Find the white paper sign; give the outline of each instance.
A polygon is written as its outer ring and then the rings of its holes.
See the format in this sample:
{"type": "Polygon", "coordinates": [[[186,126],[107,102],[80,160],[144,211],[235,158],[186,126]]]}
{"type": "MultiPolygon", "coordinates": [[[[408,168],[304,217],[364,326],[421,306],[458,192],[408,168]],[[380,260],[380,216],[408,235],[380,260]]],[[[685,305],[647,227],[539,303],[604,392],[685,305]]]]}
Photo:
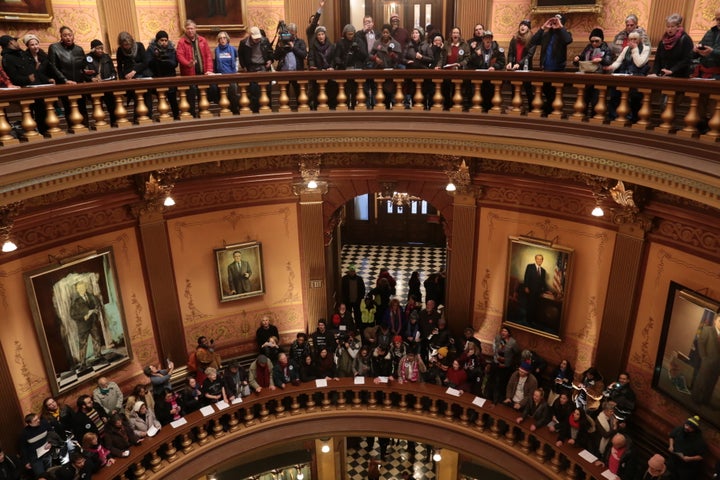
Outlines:
{"type": "Polygon", "coordinates": [[[378,376],[377,379],[380,383],[388,383],[388,381],[389,381],[387,376],[378,376]]]}
{"type": "Polygon", "coordinates": [[[357,385],[361,385],[365,384],[365,377],[361,376],[358,376],[354,377],[354,384],[357,385]]]}
{"type": "Polygon", "coordinates": [[[152,437],[154,436],[158,433],[159,429],[154,426],[152,426],[148,429],[147,434],[148,437],[152,437]]]}
{"type": "Polygon", "coordinates": [[[595,462],[598,458],[595,456],[587,450],[582,450],[578,455],[585,460],[591,463],[595,462]]]}
{"type": "Polygon", "coordinates": [[[201,408],[200,411],[201,412],[203,416],[208,416],[214,414],[214,409],[212,405],[208,405],[201,408]]]}
{"type": "Polygon", "coordinates": [[[472,404],[476,405],[482,408],[486,401],[484,398],[476,396],[472,402],[472,404]]]}
{"type": "Polygon", "coordinates": [[[609,480],[617,480],[619,477],[613,473],[608,469],[601,473],[602,477],[606,478],[609,480]]]}
{"type": "Polygon", "coordinates": [[[326,387],[328,386],[327,381],[326,379],[316,379],[316,387],[319,388],[326,387]]]}
{"type": "Polygon", "coordinates": [[[173,428],[177,428],[183,425],[187,424],[187,420],[183,417],[170,423],[170,424],[173,428]]]}
{"type": "Polygon", "coordinates": [[[216,402],[215,405],[218,409],[220,411],[229,407],[229,404],[223,400],[216,402]]]}
{"type": "Polygon", "coordinates": [[[232,400],[231,404],[234,405],[242,402],[243,401],[241,396],[238,396],[232,400]]]}
{"type": "Polygon", "coordinates": [[[445,394],[446,393],[457,397],[461,396],[462,393],[458,390],[454,388],[450,387],[446,390],[445,394]]]}

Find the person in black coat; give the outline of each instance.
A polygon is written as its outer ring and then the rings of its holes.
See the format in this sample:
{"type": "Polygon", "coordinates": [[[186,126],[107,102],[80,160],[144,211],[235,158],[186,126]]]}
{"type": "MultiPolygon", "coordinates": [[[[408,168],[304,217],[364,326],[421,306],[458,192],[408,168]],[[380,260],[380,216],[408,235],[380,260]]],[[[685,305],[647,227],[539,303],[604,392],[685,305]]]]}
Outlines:
{"type": "Polygon", "coordinates": [[[73,417],[73,431],[76,439],[82,439],[85,433],[92,432],[96,434],[100,437],[102,435],[108,420],[108,415],[102,406],[92,400],[89,395],[84,394],[79,397],[77,401],[77,410],[73,417]]]}
{"type": "MultiPolygon", "coordinates": [[[[565,27],[565,16],[561,14],[557,14],[546,21],[543,25],[533,36],[530,42],[530,46],[541,45],[540,66],[541,70],[549,72],[561,72],[565,70],[567,58],[567,48],[573,41],[572,35],[565,27]]],[[[543,105],[543,111],[546,116],[552,112],[552,105],[555,99],[556,89],[550,82],[543,83],[543,93],[545,97],[543,105]]]]}
{"type": "MultiPolygon", "coordinates": [[[[157,32],[154,40],[150,42],[145,52],[147,66],[152,77],[156,78],[161,77],[175,77],[178,63],[175,45],[169,39],[168,32],[161,30],[157,32]]],[[[179,106],[177,96],[177,87],[172,87],[167,90],[166,95],[167,100],[171,108],[173,118],[179,119],[179,106]]],[[[150,92],[155,93],[154,89],[150,92]]]]}

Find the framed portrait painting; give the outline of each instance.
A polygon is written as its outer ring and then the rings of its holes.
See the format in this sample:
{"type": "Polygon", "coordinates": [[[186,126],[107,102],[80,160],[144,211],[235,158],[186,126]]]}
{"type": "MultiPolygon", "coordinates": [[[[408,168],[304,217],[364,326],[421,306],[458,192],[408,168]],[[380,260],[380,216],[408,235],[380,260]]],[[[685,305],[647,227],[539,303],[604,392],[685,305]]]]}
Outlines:
{"type": "Polygon", "coordinates": [[[573,250],[571,248],[553,245],[549,242],[528,240],[518,237],[510,237],[507,273],[505,312],[505,322],[509,325],[560,341],[566,314],[565,302],[568,297],[573,250]]]}
{"type": "Polygon", "coordinates": [[[261,246],[260,242],[249,242],[239,244],[229,245],[223,248],[214,250],[221,302],[232,301],[265,294],[261,246]]]}
{"type": "Polygon", "coordinates": [[[51,23],[53,17],[52,12],[52,0],[0,0],[0,21],[9,22],[51,23]]]}
{"type": "Polygon", "coordinates": [[[531,0],[531,12],[534,14],[540,14],[547,13],[553,15],[559,13],[599,13],[601,9],[601,0],[531,0]]]}
{"type": "Polygon", "coordinates": [[[681,404],[690,411],[700,416],[705,421],[712,423],[716,428],[720,428],[720,346],[720,300],[715,300],[675,282],[670,282],[657,358],[654,372],[653,387],[681,404]]]}
{"type": "Polygon", "coordinates": [[[181,22],[182,25],[186,19],[191,19],[196,23],[198,31],[203,32],[238,31],[242,31],[246,29],[244,21],[247,17],[246,8],[246,0],[178,0],[181,22]]]}
{"type": "Polygon", "coordinates": [[[25,274],[25,282],[38,338],[53,395],[62,394],[82,382],[98,376],[129,361],[131,357],[126,321],[124,317],[112,249],[108,248],[103,250],[81,255],[25,274]]]}

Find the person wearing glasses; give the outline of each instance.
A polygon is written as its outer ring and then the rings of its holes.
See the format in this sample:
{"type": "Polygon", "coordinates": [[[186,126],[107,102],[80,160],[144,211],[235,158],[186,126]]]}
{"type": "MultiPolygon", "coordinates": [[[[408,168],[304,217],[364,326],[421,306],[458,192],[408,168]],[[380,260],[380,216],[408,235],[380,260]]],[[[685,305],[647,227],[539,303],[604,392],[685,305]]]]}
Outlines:
{"type": "Polygon", "coordinates": [[[639,20],[636,14],[630,14],[625,19],[625,29],[620,31],[614,38],[611,46],[614,54],[618,55],[624,48],[628,46],[629,36],[631,33],[636,32],[640,35],[640,40],[643,46],[649,49],[651,46],[646,30],[638,25],[639,20]]]}
{"type": "MultiPolygon", "coordinates": [[[[613,54],[610,47],[604,40],[604,33],[602,29],[598,28],[594,28],[589,35],[589,42],[582,52],[573,58],[573,65],[583,67],[580,70],[586,73],[604,73],[605,68],[612,64],[613,60],[613,54]]],[[[598,100],[598,92],[590,82],[585,88],[584,93],[584,99],[589,117],[595,116],[594,107],[598,100]]]]}

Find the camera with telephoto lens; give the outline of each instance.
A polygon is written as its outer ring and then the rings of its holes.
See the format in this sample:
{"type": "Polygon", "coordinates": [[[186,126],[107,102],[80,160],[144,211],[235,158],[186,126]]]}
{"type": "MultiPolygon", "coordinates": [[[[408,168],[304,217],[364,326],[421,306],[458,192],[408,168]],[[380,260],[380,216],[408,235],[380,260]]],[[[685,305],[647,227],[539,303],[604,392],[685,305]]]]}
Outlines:
{"type": "Polygon", "coordinates": [[[288,50],[292,48],[289,44],[289,42],[293,41],[293,35],[294,34],[290,33],[284,20],[280,20],[277,27],[278,47],[288,50]]]}

